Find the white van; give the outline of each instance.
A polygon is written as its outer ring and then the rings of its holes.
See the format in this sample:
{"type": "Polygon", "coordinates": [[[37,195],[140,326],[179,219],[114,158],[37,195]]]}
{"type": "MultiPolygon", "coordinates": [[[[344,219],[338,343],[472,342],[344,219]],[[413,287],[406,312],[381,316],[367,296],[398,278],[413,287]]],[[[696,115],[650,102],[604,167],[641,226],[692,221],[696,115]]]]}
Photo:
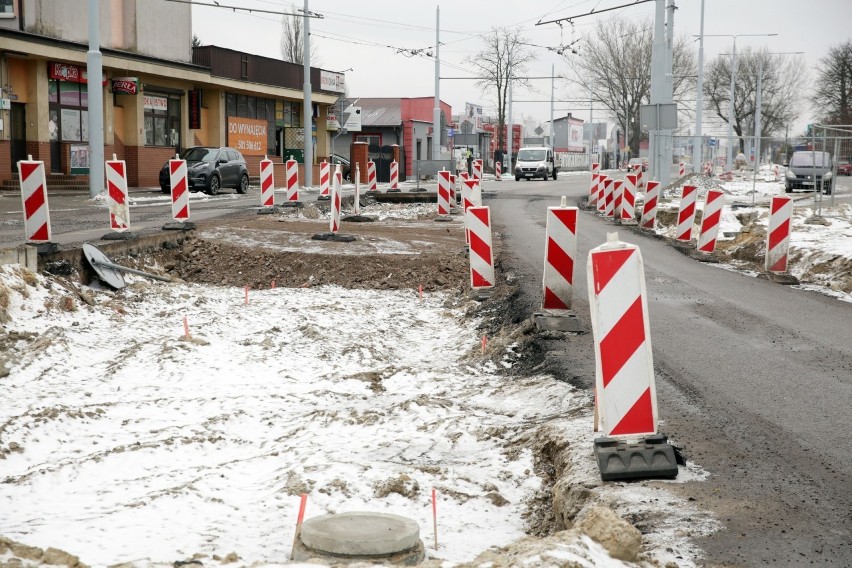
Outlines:
{"type": "Polygon", "coordinates": [[[519,149],[516,160],[514,175],[517,182],[522,178],[530,179],[539,177],[546,181],[551,178],[557,180],[558,168],[555,161],[553,149],[548,147],[525,147],[519,149]]]}

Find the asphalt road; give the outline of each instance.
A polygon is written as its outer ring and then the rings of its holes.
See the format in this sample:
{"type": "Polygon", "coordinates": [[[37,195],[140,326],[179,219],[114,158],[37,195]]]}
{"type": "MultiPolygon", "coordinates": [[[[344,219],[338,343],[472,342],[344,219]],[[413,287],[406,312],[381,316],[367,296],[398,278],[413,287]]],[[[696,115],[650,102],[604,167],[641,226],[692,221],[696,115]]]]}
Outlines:
{"type": "MultiPolygon", "coordinates": [[[[612,224],[583,211],[578,220],[578,257],[575,267],[575,309],[586,330],[590,330],[585,264],[590,249],[605,242],[607,232],[618,230],[621,240],[639,245],[645,264],[661,430],[686,451],[687,456],[712,474],[708,480],[674,487],[713,512],[727,528],[700,542],[711,566],[803,565],[852,566],[852,396],[852,305],[814,293],[793,289],[693,261],[661,241],[612,224]]],[[[503,181],[485,204],[491,206],[495,229],[503,235],[505,249],[502,264],[519,277],[533,310],[540,301],[546,207],[558,205],[560,196],[567,195],[570,206],[588,191],[589,176],[563,176],[557,181],[503,181]]],[[[570,382],[589,388],[594,380],[592,333],[568,339],[558,352],[570,382]]]]}

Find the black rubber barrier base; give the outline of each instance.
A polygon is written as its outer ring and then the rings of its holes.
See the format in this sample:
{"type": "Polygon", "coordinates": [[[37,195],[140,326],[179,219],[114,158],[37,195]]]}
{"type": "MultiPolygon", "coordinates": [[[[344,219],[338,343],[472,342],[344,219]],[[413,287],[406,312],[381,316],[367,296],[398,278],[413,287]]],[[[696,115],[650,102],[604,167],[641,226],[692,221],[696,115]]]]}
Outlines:
{"type": "Polygon", "coordinates": [[[350,235],[339,234],[328,232],[330,233],[324,233],[316,234],[311,237],[312,240],[316,240],[336,242],[352,242],[356,240],[354,236],[350,235]]]}
{"type": "Polygon", "coordinates": [[[38,255],[47,255],[55,253],[59,250],[59,243],[49,242],[44,242],[35,244],[36,250],[38,255]]]}
{"type": "Polygon", "coordinates": [[[101,237],[102,240],[117,240],[115,241],[131,240],[137,238],[137,234],[127,231],[125,232],[114,232],[108,233],[101,237]]]}
{"type": "Polygon", "coordinates": [[[346,222],[354,222],[358,223],[363,222],[375,222],[376,218],[362,215],[352,215],[350,216],[342,217],[341,221],[346,222]]]}
{"type": "Polygon", "coordinates": [[[581,330],[579,320],[573,312],[562,310],[557,311],[565,313],[549,312],[537,312],[533,314],[533,321],[538,331],[558,331],[574,333],[579,333],[581,330]]]}
{"type": "Polygon", "coordinates": [[[330,195],[321,195],[317,197],[317,201],[329,201],[330,199],[330,195]]]}
{"type": "Polygon", "coordinates": [[[267,206],[262,207],[257,210],[257,214],[261,215],[276,214],[280,212],[279,208],[276,204],[276,206],[265,207],[267,206]]]}
{"type": "Polygon", "coordinates": [[[193,222],[170,222],[163,225],[162,229],[164,230],[187,231],[196,229],[196,224],[193,222]]]}
{"type": "Polygon", "coordinates": [[[285,208],[301,208],[305,205],[300,201],[285,201],[281,206],[285,208]]]}
{"type": "Polygon", "coordinates": [[[757,278],[768,280],[771,282],[783,285],[799,285],[800,281],[796,277],[789,274],[782,274],[767,272],[762,272],[757,275],[757,278]]]}
{"type": "Polygon", "coordinates": [[[673,478],[677,476],[678,470],[678,460],[674,446],[668,443],[667,436],[663,434],[657,434],[644,437],[637,442],[632,443],[622,440],[607,437],[597,438],[594,442],[594,451],[598,464],[602,480],[607,481],[652,478],[673,478]]]}

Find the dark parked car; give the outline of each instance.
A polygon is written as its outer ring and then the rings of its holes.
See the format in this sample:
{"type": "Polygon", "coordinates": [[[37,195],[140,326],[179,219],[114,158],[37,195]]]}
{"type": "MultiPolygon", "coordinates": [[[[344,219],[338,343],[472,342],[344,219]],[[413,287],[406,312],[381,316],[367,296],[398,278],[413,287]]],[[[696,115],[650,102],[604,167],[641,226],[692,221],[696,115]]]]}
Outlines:
{"type": "Polygon", "coordinates": [[[343,180],[349,182],[352,180],[351,167],[350,160],[344,157],[337,154],[332,154],[330,162],[332,165],[331,172],[333,176],[335,170],[334,166],[340,163],[343,180]]]}
{"type": "Polygon", "coordinates": [[[785,187],[787,194],[796,189],[803,189],[817,191],[821,189],[826,194],[831,193],[832,183],[832,157],[828,152],[820,151],[797,151],[792,154],[785,176],[785,187]]]}
{"type": "MultiPolygon", "coordinates": [[[[192,192],[202,191],[215,196],[222,187],[234,188],[240,194],[246,193],[249,185],[249,175],[246,161],[238,151],[227,147],[192,147],[183,151],[179,156],[187,162],[187,173],[189,189],[192,192]]],[[[160,172],[159,179],[162,192],[167,194],[171,192],[169,169],[169,164],[167,160],[160,172]]]]}
{"type": "Polygon", "coordinates": [[[852,162],[844,160],[837,162],[837,175],[852,176],[852,162]]]}

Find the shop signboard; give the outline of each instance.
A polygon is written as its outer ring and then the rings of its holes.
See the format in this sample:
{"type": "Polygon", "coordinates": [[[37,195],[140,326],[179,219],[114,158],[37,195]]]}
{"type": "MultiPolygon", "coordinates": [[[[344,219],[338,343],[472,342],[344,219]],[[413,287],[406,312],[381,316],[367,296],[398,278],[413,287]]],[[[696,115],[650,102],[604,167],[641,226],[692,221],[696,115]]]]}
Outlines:
{"type": "Polygon", "coordinates": [[[267,154],[268,126],[269,122],[262,120],[233,117],[228,117],[228,146],[233,148],[248,156],[263,156],[267,154]]]}

